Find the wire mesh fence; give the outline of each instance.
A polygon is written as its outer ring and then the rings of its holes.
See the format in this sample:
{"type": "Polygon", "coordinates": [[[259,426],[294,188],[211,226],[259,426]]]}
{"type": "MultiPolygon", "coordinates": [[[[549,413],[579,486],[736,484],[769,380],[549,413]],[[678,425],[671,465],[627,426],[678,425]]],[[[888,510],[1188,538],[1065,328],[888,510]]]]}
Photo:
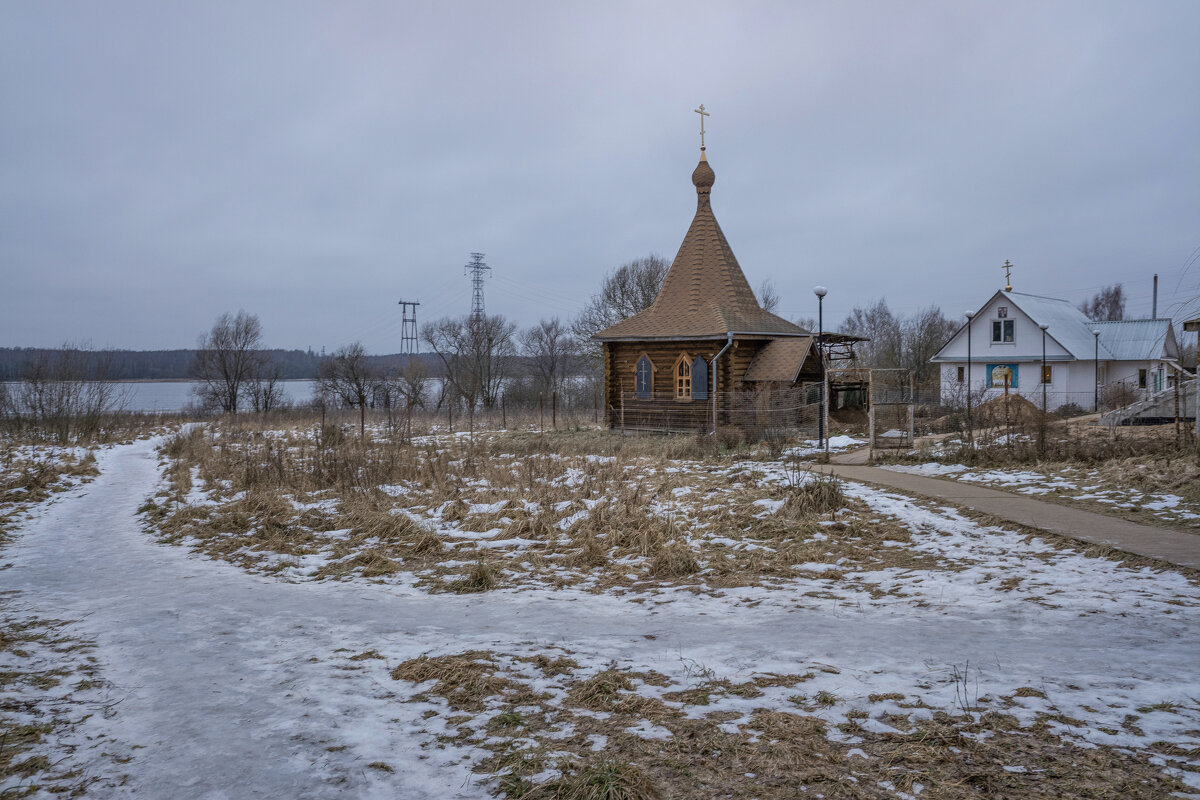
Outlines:
{"type": "Polygon", "coordinates": [[[641,433],[672,434],[723,431],[742,438],[771,441],[800,437],[816,437],[818,429],[821,397],[820,385],[813,383],[788,388],[766,387],[758,390],[710,393],[704,398],[681,398],[670,392],[658,392],[639,395],[634,392],[621,392],[617,404],[608,409],[609,426],[628,434],[641,433]]]}
{"type": "Polygon", "coordinates": [[[914,434],[916,387],[912,371],[907,369],[874,369],[870,371],[869,387],[870,409],[869,437],[872,449],[911,448],[914,444],[914,434]]]}

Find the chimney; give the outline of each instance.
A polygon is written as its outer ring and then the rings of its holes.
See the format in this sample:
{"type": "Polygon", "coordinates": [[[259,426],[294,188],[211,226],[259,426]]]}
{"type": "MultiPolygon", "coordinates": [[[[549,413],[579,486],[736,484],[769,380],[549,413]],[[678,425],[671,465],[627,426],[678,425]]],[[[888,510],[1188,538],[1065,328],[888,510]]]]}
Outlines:
{"type": "Polygon", "coordinates": [[[1152,318],[1157,320],[1157,306],[1158,284],[1158,275],[1154,273],[1153,280],[1153,289],[1152,312],[1152,318]]]}

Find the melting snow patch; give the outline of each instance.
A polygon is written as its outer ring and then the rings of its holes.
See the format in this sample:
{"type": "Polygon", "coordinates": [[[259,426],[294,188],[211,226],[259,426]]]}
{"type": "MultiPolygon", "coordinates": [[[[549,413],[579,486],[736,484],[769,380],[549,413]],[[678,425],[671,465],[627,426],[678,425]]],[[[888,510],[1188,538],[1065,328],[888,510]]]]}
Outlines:
{"type": "Polygon", "coordinates": [[[671,738],[673,735],[669,729],[652,723],[646,720],[642,720],[636,725],[625,728],[626,732],[638,736],[643,739],[652,740],[663,740],[671,738]]]}

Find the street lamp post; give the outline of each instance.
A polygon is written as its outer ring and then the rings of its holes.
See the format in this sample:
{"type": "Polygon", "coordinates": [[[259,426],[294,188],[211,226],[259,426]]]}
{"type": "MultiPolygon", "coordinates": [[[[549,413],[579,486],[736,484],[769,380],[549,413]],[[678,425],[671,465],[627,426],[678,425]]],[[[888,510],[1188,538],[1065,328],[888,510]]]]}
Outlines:
{"type": "Polygon", "coordinates": [[[1046,420],[1046,414],[1048,410],[1047,399],[1047,377],[1046,348],[1046,332],[1049,324],[1043,323],[1039,325],[1042,333],[1042,362],[1041,367],[1042,399],[1042,415],[1039,427],[1040,437],[1040,449],[1044,454],[1045,448],[1046,420]]]}
{"type": "Polygon", "coordinates": [[[972,322],[976,312],[968,310],[965,314],[967,321],[968,344],[967,359],[967,366],[965,379],[966,387],[966,401],[967,429],[968,443],[973,444],[973,431],[972,418],[971,395],[972,355],[972,322]]]}
{"type": "Polygon", "coordinates": [[[823,299],[827,293],[827,289],[821,285],[814,288],[814,293],[818,299],[818,354],[820,379],[819,396],[818,441],[818,446],[823,446],[826,435],[825,426],[825,407],[826,403],[825,390],[825,369],[823,353],[823,299]]]}
{"type": "Polygon", "coordinates": [[[1092,331],[1095,341],[1094,368],[1095,372],[1094,379],[1094,411],[1098,413],[1099,411],[1098,395],[1099,389],[1099,370],[1098,347],[1098,342],[1101,332],[1098,328],[1092,331]]]}

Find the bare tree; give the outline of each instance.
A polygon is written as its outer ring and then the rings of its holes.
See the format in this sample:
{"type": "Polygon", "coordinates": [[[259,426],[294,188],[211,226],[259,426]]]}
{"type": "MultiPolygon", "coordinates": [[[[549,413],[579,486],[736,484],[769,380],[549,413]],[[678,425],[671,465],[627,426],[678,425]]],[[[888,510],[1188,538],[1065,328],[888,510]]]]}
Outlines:
{"type": "Polygon", "coordinates": [[[781,298],[772,280],[768,278],[762,281],[757,294],[759,305],[765,310],[769,312],[775,312],[781,300],[781,298]]]}
{"type": "Polygon", "coordinates": [[[522,353],[525,357],[530,374],[536,382],[540,391],[553,392],[560,390],[577,352],[576,341],[567,327],[557,317],[549,320],[544,319],[521,334],[520,339],[522,353]]]}
{"type": "Polygon", "coordinates": [[[604,278],[599,292],[592,296],[571,325],[572,332],[590,357],[598,364],[601,352],[600,346],[591,339],[594,334],[648,308],[657,296],[670,265],[661,255],[652,254],[646,257],[629,261],[604,278]]]}
{"type": "Polygon", "coordinates": [[[954,322],[946,318],[938,306],[930,306],[907,316],[893,314],[885,300],[881,299],[871,306],[854,308],[840,326],[840,332],[866,337],[869,341],[855,344],[856,353],[866,366],[877,369],[902,368],[911,370],[918,383],[930,382],[938,377],[938,367],[928,361],[958,328],[954,322]]]}
{"type": "Polygon", "coordinates": [[[427,324],[422,328],[422,337],[441,361],[445,369],[446,379],[467,405],[468,412],[472,414],[478,405],[491,410],[497,404],[501,387],[511,368],[515,353],[513,338],[517,327],[500,315],[485,315],[481,317],[444,318],[427,324]]]}
{"type": "Polygon", "coordinates": [[[1101,289],[1089,300],[1085,300],[1079,304],[1079,308],[1091,321],[1114,321],[1123,319],[1126,299],[1123,290],[1123,285],[1118,283],[1101,289]]]}
{"type": "Polygon", "coordinates": [[[859,343],[855,348],[858,355],[868,367],[880,369],[901,367],[902,363],[902,338],[900,322],[887,306],[886,300],[881,299],[875,304],[865,308],[856,306],[839,327],[841,332],[867,338],[869,341],[859,343]]]}
{"type": "Polygon", "coordinates": [[[403,370],[391,370],[377,386],[375,395],[388,411],[389,424],[395,429],[395,412],[400,411],[403,415],[402,419],[405,436],[411,436],[411,425],[412,415],[416,408],[426,408],[426,394],[429,378],[429,369],[424,360],[418,357],[409,357],[403,370]]]}
{"type": "Polygon", "coordinates": [[[6,389],[0,397],[0,415],[11,427],[28,429],[34,433],[53,438],[62,443],[96,434],[101,431],[105,418],[122,409],[127,396],[109,379],[109,359],[107,354],[94,352],[86,345],[77,346],[68,343],[56,350],[42,352],[23,367],[20,385],[6,389]]]}
{"type": "Polygon", "coordinates": [[[260,374],[265,362],[265,355],[260,349],[262,341],[262,328],[257,316],[239,310],[235,316],[227,312],[219,317],[209,332],[199,337],[196,359],[193,365],[193,376],[199,383],[195,390],[204,404],[236,415],[244,387],[251,379],[260,374]]]}
{"type": "Polygon", "coordinates": [[[911,370],[918,384],[930,383],[938,379],[940,369],[939,365],[930,363],[929,359],[947,342],[957,329],[957,324],[946,318],[938,306],[931,306],[918,311],[911,316],[902,318],[900,322],[902,341],[901,366],[911,370]]]}
{"type": "Polygon", "coordinates": [[[356,342],[340,348],[322,362],[318,370],[317,385],[318,396],[338,399],[343,406],[360,409],[360,436],[365,437],[365,409],[372,400],[381,381],[381,376],[375,367],[371,364],[361,343],[356,342]]]}
{"type": "Polygon", "coordinates": [[[244,392],[250,400],[252,409],[256,412],[265,413],[279,408],[283,403],[284,397],[282,388],[279,384],[281,377],[281,371],[278,365],[273,363],[264,363],[256,374],[250,377],[244,387],[244,392]]]}

